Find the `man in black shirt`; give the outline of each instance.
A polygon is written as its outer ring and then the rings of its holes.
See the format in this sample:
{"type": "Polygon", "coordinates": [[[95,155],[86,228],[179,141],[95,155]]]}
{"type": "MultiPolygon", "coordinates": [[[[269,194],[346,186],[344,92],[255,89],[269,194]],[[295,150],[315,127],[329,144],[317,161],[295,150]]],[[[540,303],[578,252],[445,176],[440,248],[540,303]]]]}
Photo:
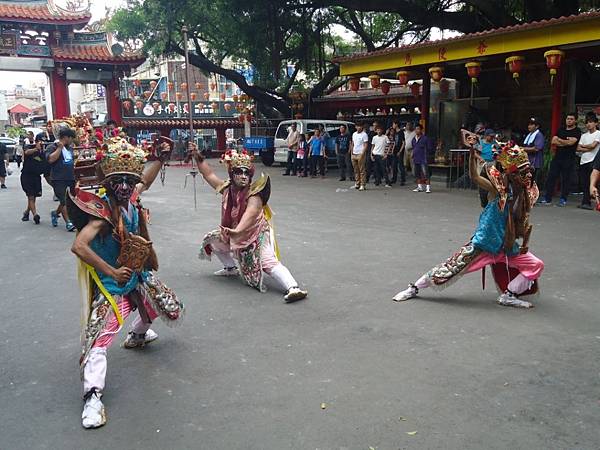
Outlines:
{"type": "Polygon", "coordinates": [[[24,141],[24,154],[23,167],[20,179],[22,188],[27,197],[27,207],[22,217],[22,221],[29,221],[29,216],[32,212],[35,224],[40,224],[40,217],[37,213],[36,206],[36,198],[41,197],[42,193],[41,175],[45,167],[45,159],[43,147],[43,142],[40,140],[34,140],[33,132],[29,132],[27,137],[24,141]]]}
{"type": "Polygon", "coordinates": [[[581,131],[576,124],[576,113],[570,113],[566,115],[565,123],[565,127],[558,130],[557,135],[552,138],[551,144],[556,148],[556,152],[550,166],[546,182],[546,193],[540,204],[547,205],[551,205],[554,192],[558,178],[560,177],[561,187],[561,194],[558,206],[566,206],[571,181],[570,177],[575,163],[577,144],[581,135],[581,131]]]}
{"type": "Polygon", "coordinates": [[[347,128],[346,125],[341,125],[339,129],[340,133],[335,139],[335,146],[338,164],[340,171],[340,177],[339,181],[346,181],[347,160],[347,156],[349,148],[350,136],[347,132],[347,128]]]}
{"type": "MultiPolygon", "coordinates": [[[[53,133],[52,122],[48,121],[46,126],[46,130],[42,132],[35,136],[35,141],[41,141],[44,152],[48,146],[54,142],[56,138],[53,133]]],[[[50,166],[45,159],[42,165],[42,174],[49,185],[52,185],[50,177],[50,166]]]]}
{"type": "Polygon", "coordinates": [[[400,170],[400,185],[404,187],[406,180],[406,169],[404,164],[405,146],[404,131],[400,125],[399,119],[395,119],[393,122],[394,136],[394,146],[392,164],[392,178],[391,183],[393,184],[397,183],[398,169],[400,170]]]}
{"type": "Polygon", "coordinates": [[[51,222],[55,228],[58,224],[58,218],[60,214],[65,221],[67,231],[74,231],[75,227],[70,221],[68,217],[66,205],[66,196],[67,189],[73,190],[75,186],[74,165],[74,154],[71,146],[73,141],[76,136],[74,130],[68,128],[64,128],[60,130],[58,142],[50,144],[46,149],[45,156],[51,168],[51,178],[55,196],[59,199],[59,205],[56,211],[52,211],[51,216],[51,222]]]}
{"type": "Polygon", "coordinates": [[[7,148],[4,143],[0,142],[0,189],[6,189],[5,180],[7,173],[6,168],[8,163],[7,154],[7,148]]]}

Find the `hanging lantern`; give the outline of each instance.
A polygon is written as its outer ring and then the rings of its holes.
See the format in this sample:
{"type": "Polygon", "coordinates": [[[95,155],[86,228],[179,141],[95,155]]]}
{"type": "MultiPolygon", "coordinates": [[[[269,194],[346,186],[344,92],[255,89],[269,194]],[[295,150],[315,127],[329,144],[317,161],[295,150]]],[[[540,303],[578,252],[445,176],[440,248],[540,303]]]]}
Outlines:
{"type": "Polygon", "coordinates": [[[168,95],[167,92],[161,92],[160,95],[161,100],[166,100],[168,95]]]}
{"type": "Polygon", "coordinates": [[[507,65],[508,69],[512,74],[513,78],[518,85],[519,81],[520,72],[522,71],[525,58],[521,56],[513,56],[506,58],[505,62],[507,65]]]}
{"type": "Polygon", "coordinates": [[[190,94],[190,98],[192,101],[196,101],[197,97],[197,93],[193,92],[191,93],[190,94]]]}
{"type": "Polygon", "coordinates": [[[167,85],[169,91],[173,90],[174,88],[174,83],[172,82],[168,82],[167,85]]]}
{"type": "Polygon", "coordinates": [[[409,76],[409,72],[407,71],[401,70],[396,73],[396,76],[401,85],[403,85],[403,86],[408,84],[409,76]]]}
{"type": "Polygon", "coordinates": [[[450,83],[447,79],[444,78],[440,80],[439,85],[440,92],[444,95],[447,95],[449,91],[450,83]]]}
{"type": "Polygon", "coordinates": [[[428,69],[431,79],[435,82],[439,82],[443,77],[443,68],[439,66],[434,66],[428,69]]]}
{"type": "Polygon", "coordinates": [[[224,101],[226,98],[226,94],[224,93],[222,93],[219,95],[220,99],[224,101]]]}
{"type": "Polygon", "coordinates": [[[139,79],[135,79],[133,82],[136,87],[139,87],[141,84],[141,80],[139,79]]]}
{"type": "Polygon", "coordinates": [[[379,88],[380,84],[381,77],[377,74],[371,74],[373,75],[369,75],[369,78],[371,83],[371,87],[375,89],[378,88],[379,88]]]}
{"type": "Polygon", "coordinates": [[[149,97],[150,99],[151,93],[150,91],[149,91],[144,91],[143,94],[144,98],[148,99],[149,97]]]}
{"type": "Polygon", "coordinates": [[[474,84],[478,82],[478,79],[481,72],[481,63],[476,61],[472,61],[465,64],[465,68],[467,69],[467,73],[470,78],[472,83],[474,84]]]}
{"type": "Polygon", "coordinates": [[[205,100],[209,100],[210,94],[208,92],[204,92],[206,93],[203,93],[203,97],[205,100]]]}
{"type": "Polygon", "coordinates": [[[130,111],[131,109],[132,104],[131,100],[124,100],[122,103],[123,108],[127,111],[130,111]]]}
{"type": "Polygon", "coordinates": [[[170,103],[169,102],[168,107],[170,113],[174,113],[175,111],[176,105],[174,103],[170,103]]]}
{"type": "Polygon", "coordinates": [[[360,78],[350,78],[348,82],[349,86],[352,91],[356,92],[359,90],[360,86],[360,78]]]}
{"type": "Polygon", "coordinates": [[[213,82],[210,85],[210,87],[212,91],[216,90],[217,85],[215,84],[217,83],[213,82]]]}
{"type": "Polygon", "coordinates": [[[226,103],[225,105],[224,103],[224,108],[227,112],[231,111],[232,107],[230,103],[226,103]]]}
{"type": "Polygon", "coordinates": [[[138,110],[142,109],[143,105],[143,102],[141,100],[137,100],[139,101],[136,101],[135,105],[138,110]]]}
{"type": "Polygon", "coordinates": [[[211,102],[211,108],[212,108],[214,112],[218,112],[218,110],[219,104],[217,102],[213,102],[212,104],[211,102]]]}
{"type": "Polygon", "coordinates": [[[199,82],[195,82],[195,87],[198,91],[199,90],[202,88],[202,84],[199,82]]]}
{"type": "Polygon", "coordinates": [[[183,82],[181,84],[181,88],[183,91],[187,90],[188,84],[189,83],[183,82]]]}
{"type": "Polygon", "coordinates": [[[299,112],[294,115],[295,119],[299,119],[298,120],[303,118],[303,114],[300,112],[299,112]]]}
{"type": "Polygon", "coordinates": [[[564,58],[565,54],[563,51],[557,50],[549,50],[544,53],[544,58],[545,56],[547,66],[549,70],[551,78],[551,84],[553,84],[553,80],[559,69],[564,58]]]}
{"type": "Polygon", "coordinates": [[[413,82],[410,86],[410,88],[411,92],[414,97],[419,97],[420,87],[419,83],[415,82],[413,82]]]}
{"type": "Polygon", "coordinates": [[[151,80],[149,84],[152,90],[156,89],[157,83],[155,80],[151,80]]]}
{"type": "Polygon", "coordinates": [[[236,94],[235,93],[232,97],[232,98],[234,102],[238,102],[239,96],[236,94]]]}
{"type": "Polygon", "coordinates": [[[385,81],[381,83],[380,87],[383,94],[386,95],[390,92],[391,87],[391,83],[389,81],[385,81]]]}
{"type": "Polygon", "coordinates": [[[176,92],[176,99],[179,101],[181,101],[183,97],[183,94],[180,92],[176,92]]]}

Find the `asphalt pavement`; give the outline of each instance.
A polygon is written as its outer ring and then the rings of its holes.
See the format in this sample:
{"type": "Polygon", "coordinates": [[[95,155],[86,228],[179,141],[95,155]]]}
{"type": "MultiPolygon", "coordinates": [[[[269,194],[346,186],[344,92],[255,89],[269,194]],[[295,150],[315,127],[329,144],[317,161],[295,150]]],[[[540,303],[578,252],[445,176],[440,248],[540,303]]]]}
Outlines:
{"type": "Polygon", "coordinates": [[[153,327],[161,337],[143,350],[126,350],[116,344],[110,350],[105,402],[109,420],[104,428],[86,431],[79,425],[82,405],[78,363],[80,316],[74,257],[69,251],[74,234],[50,226],[49,211],[55,206],[47,184],[38,206],[43,220],[39,226],[19,220],[26,201],[15,174],[7,178],[8,189],[0,191],[0,321],[0,449],[276,449],[600,449],[600,390],[599,213],[574,208],[577,198],[572,196],[568,208],[535,208],[530,249],[546,262],[534,310],[509,309],[494,304],[497,294],[489,274],[485,292],[479,274],[468,275],[443,292],[424,292],[421,298],[397,304],[390,298],[469,239],[480,211],[477,192],[453,190],[434,184],[432,194],[412,193],[412,186],[353,191],[332,172],[326,180],[283,177],[280,167],[263,168],[272,176],[272,206],[283,261],[310,295],[305,301],[286,305],[274,285],[264,295],[242,284],[240,280],[213,277],[218,264],[196,258],[203,234],[218,226],[220,198],[197,178],[198,209],[194,209],[192,178],[184,189],[185,167],[169,167],[164,186],[158,181],[142,198],[152,214],[151,234],[160,262],[159,276],[185,301],[187,313],[181,326],[172,328],[159,321],[153,327]]]}

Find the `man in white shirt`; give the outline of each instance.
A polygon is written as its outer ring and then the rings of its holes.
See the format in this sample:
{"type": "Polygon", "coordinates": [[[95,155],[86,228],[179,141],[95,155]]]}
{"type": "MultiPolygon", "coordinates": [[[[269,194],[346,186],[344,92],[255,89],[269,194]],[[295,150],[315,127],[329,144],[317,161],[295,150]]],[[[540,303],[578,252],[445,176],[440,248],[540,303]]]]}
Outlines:
{"type": "Polygon", "coordinates": [[[366,168],[365,161],[367,152],[367,148],[369,144],[369,139],[367,134],[364,130],[364,125],[360,123],[356,125],[356,131],[353,133],[350,145],[351,160],[355,176],[355,184],[354,188],[363,191],[365,190],[366,176],[366,168]]]}
{"type": "Polygon", "coordinates": [[[295,122],[291,124],[291,127],[287,137],[287,141],[288,151],[286,171],[283,175],[285,176],[289,176],[291,171],[292,176],[296,176],[296,156],[298,148],[298,143],[300,138],[300,134],[297,130],[297,125],[295,122]]]}
{"type": "Polygon", "coordinates": [[[404,140],[405,144],[404,159],[404,165],[407,170],[413,171],[412,161],[413,153],[412,141],[416,134],[413,122],[408,122],[404,131],[404,140]]]}
{"type": "Polygon", "coordinates": [[[580,178],[583,188],[583,194],[582,203],[578,207],[582,209],[592,210],[590,191],[590,178],[593,168],[594,160],[600,148],[600,132],[598,129],[598,120],[596,114],[591,112],[586,115],[586,126],[587,132],[581,135],[577,149],[581,156],[579,172],[580,178]]]}
{"type": "Polygon", "coordinates": [[[390,142],[387,136],[384,133],[383,126],[379,125],[375,130],[377,134],[372,138],[371,157],[375,171],[375,186],[379,186],[381,183],[382,177],[385,173],[385,187],[391,187],[389,180],[387,171],[384,168],[384,163],[385,151],[390,142]]]}

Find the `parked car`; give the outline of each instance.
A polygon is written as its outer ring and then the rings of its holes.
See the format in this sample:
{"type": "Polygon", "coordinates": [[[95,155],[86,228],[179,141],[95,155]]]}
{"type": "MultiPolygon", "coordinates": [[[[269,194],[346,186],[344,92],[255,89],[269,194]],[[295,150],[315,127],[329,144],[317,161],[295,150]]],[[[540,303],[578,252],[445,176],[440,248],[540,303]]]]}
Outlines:
{"type": "Polygon", "coordinates": [[[14,161],[15,153],[16,155],[16,149],[19,144],[17,140],[9,137],[3,136],[1,137],[0,138],[0,142],[1,142],[5,145],[7,149],[7,153],[9,160],[10,161],[14,161]]]}
{"type": "Polygon", "coordinates": [[[320,128],[325,131],[326,145],[326,153],[328,157],[328,165],[333,166],[337,165],[337,159],[335,156],[335,139],[339,134],[339,127],[344,124],[348,128],[347,132],[351,135],[355,130],[355,126],[352,122],[337,120],[313,119],[295,119],[280,122],[275,135],[275,148],[274,161],[285,165],[287,162],[287,155],[288,149],[286,141],[292,123],[297,123],[297,129],[300,133],[312,135],[315,130],[320,128]]]}

